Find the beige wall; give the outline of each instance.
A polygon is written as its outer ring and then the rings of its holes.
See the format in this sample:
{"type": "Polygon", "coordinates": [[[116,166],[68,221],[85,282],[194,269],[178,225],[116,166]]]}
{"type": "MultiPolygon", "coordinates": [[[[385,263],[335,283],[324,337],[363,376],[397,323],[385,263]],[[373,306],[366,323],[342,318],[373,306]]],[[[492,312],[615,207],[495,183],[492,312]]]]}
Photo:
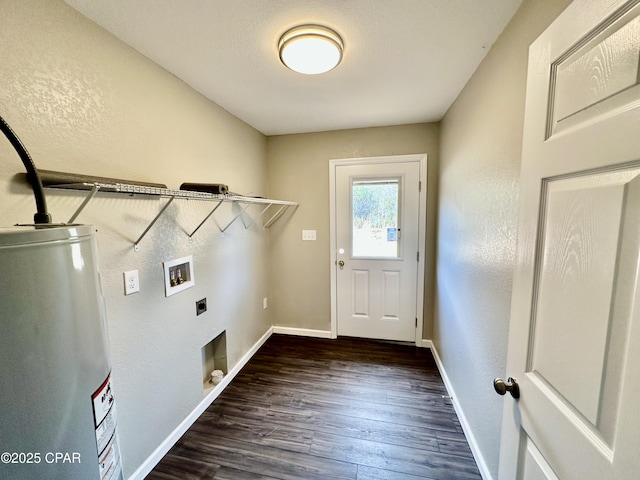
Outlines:
{"type": "MultiPolygon", "coordinates": [[[[224,182],[237,192],[266,195],[266,138],[211,102],[58,0],[0,0],[0,112],[30,151],[38,168],[165,183],[175,189],[184,181],[224,182]]],[[[203,398],[201,347],[222,330],[226,330],[230,366],[236,363],[271,326],[262,308],[262,298],[267,295],[268,236],[256,227],[246,231],[239,221],[222,236],[211,220],[189,242],[185,232],[193,229],[212,207],[211,203],[176,200],[143,240],[137,253],[132,246],[166,200],[98,194],[77,221],[97,225],[102,278],[107,310],[118,415],[118,428],[126,478],[146,459],[203,398]],[[194,255],[195,287],[165,299],[161,262],[187,255],[194,255]],[[123,294],[123,271],[139,269],[141,292],[127,297],[123,294]],[[207,296],[209,311],[196,318],[195,301],[207,296]]],[[[31,222],[36,208],[29,188],[13,177],[25,168],[3,135],[0,139],[0,226],[31,222]]],[[[77,194],[56,192],[47,194],[54,221],[66,221],[82,200],[77,194]]],[[[227,207],[216,213],[221,223],[231,213],[227,207]]]]}
{"type": "Polygon", "coordinates": [[[502,399],[493,392],[492,381],[495,376],[509,376],[505,370],[512,281],[517,229],[518,201],[528,46],[568,4],[569,0],[526,0],[441,122],[437,270],[437,296],[433,339],[469,424],[475,441],[483,457],[484,468],[493,478],[497,477],[502,408],[502,399]]]}
{"type": "Polygon", "coordinates": [[[300,206],[294,214],[271,228],[271,266],[269,282],[272,301],[270,305],[270,318],[274,325],[296,328],[330,331],[330,298],[329,179],[329,160],[334,159],[425,153],[428,157],[427,257],[426,261],[424,338],[430,338],[433,298],[435,218],[435,201],[437,193],[438,151],[439,124],[416,124],[410,125],[267,137],[268,189],[270,197],[298,201],[300,206]],[[301,241],[302,229],[317,229],[317,242],[301,241]]]}

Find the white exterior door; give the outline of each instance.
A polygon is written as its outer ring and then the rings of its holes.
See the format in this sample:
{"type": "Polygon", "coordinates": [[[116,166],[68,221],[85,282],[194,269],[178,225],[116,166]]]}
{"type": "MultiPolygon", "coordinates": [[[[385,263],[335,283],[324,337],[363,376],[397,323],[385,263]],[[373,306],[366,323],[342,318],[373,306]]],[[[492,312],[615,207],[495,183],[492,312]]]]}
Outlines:
{"type": "Polygon", "coordinates": [[[418,275],[419,210],[420,198],[419,188],[421,163],[417,161],[345,165],[337,166],[335,170],[336,275],[337,335],[407,341],[416,341],[418,275]]]}
{"type": "Polygon", "coordinates": [[[640,478],[640,68],[640,7],[638,1],[602,0],[576,0],[530,48],[521,184],[521,204],[506,375],[518,380],[520,400],[505,396],[499,479],[622,480],[640,478]]]}

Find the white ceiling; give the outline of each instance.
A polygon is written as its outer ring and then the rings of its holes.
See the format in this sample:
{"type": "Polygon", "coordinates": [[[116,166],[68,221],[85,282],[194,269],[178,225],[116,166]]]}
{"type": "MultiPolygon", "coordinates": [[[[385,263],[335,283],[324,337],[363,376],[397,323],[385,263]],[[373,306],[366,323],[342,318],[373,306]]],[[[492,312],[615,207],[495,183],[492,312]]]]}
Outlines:
{"type": "Polygon", "coordinates": [[[437,121],[441,119],[523,0],[108,0],[65,0],[70,5],[227,110],[266,135],[297,133],[437,121]],[[342,36],[345,46],[343,62],[335,69],[323,75],[307,76],[290,71],[279,62],[277,46],[280,35],[290,28],[307,22],[331,27],[342,36]]]}

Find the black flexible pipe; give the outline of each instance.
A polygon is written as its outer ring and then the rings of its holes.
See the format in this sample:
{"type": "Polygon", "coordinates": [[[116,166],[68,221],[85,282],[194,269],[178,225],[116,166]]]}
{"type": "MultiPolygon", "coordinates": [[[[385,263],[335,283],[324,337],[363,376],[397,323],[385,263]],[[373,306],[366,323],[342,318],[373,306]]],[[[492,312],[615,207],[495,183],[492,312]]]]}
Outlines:
{"type": "Polygon", "coordinates": [[[0,115],[0,129],[8,139],[20,157],[27,171],[28,176],[32,179],[32,185],[36,203],[37,211],[34,215],[34,224],[44,224],[53,222],[47,210],[45,195],[42,183],[32,159],[26,149],[17,136],[3,118],[0,115]]]}

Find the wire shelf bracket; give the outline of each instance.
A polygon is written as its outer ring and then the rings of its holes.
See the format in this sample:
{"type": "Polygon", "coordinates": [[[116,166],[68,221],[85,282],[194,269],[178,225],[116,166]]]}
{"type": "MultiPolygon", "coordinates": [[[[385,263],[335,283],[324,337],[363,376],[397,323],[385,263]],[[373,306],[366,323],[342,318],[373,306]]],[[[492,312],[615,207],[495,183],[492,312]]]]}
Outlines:
{"type": "Polygon", "coordinates": [[[190,240],[193,236],[204,224],[222,204],[224,202],[220,199],[217,204],[215,206],[210,212],[201,222],[190,234],[187,234],[190,240]]]}
{"type": "Polygon", "coordinates": [[[244,224],[245,228],[245,229],[249,229],[252,225],[266,213],[273,204],[269,203],[256,217],[252,218],[250,216],[251,220],[248,224],[244,224]]]}
{"type": "Polygon", "coordinates": [[[148,232],[151,228],[162,215],[170,205],[175,199],[175,197],[170,197],[163,207],[160,211],[147,227],[137,240],[135,241],[134,246],[134,251],[138,251],[140,242],[148,232]]]}
{"type": "Polygon", "coordinates": [[[251,204],[252,203],[247,203],[237,215],[233,217],[233,218],[224,228],[220,228],[221,233],[223,233],[239,218],[240,218],[245,211],[251,204]]]}
{"type": "Polygon", "coordinates": [[[72,225],[76,219],[79,215],[98,192],[101,187],[96,183],[92,188],[79,207],[69,219],[67,223],[72,225]]]}

